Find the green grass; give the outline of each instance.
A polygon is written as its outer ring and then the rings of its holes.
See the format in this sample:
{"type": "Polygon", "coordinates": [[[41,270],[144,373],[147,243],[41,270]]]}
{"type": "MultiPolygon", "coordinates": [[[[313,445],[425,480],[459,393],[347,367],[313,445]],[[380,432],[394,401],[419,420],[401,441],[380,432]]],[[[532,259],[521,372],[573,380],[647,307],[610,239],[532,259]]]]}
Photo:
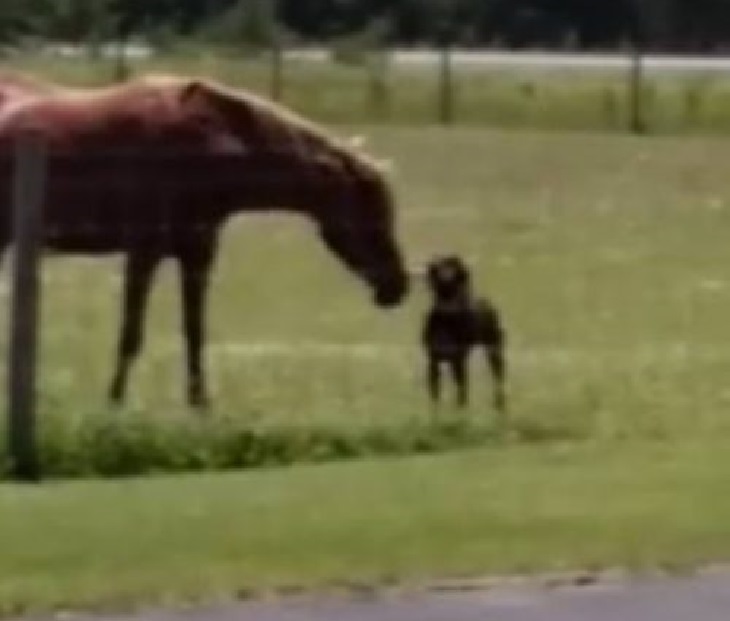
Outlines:
{"type": "Polygon", "coordinates": [[[542,451],[509,447],[437,458],[374,461],[243,474],[100,483],[79,483],[31,487],[0,486],[0,615],[83,608],[121,608],[211,600],[304,588],[336,589],[354,585],[420,585],[432,578],[604,568],[620,565],[636,571],[659,567],[680,570],[730,555],[730,507],[726,469],[727,440],[702,443],[599,443],[576,446],[558,444],[542,451]]]}
{"type": "MultiPolygon", "coordinates": [[[[512,128],[624,131],[628,128],[628,77],[619,72],[591,73],[568,71],[541,71],[514,73],[503,70],[475,71],[456,67],[454,84],[455,120],[459,124],[512,128]]],[[[367,64],[322,64],[290,57],[285,66],[283,98],[286,103],[308,116],[332,123],[381,123],[422,126],[439,120],[438,68],[391,67],[381,74],[382,89],[374,85],[374,70],[367,64]]],[[[650,75],[646,78],[644,104],[648,131],[655,133],[727,133],[730,128],[730,80],[712,75],[680,75],[670,76],[650,75]]],[[[188,46],[150,60],[140,60],[130,63],[133,73],[157,72],[205,75],[266,94],[271,91],[271,70],[265,56],[251,56],[242,51],[225,53],[211,48],[188,46]]],[[[21,57],[10,59],[5,63],[9,67],[38,74],[68,84],[86,85],[107,83],[113,79],[114,65],[110,60],[66,59],[37,55],[30,51],[21,57]]]]}

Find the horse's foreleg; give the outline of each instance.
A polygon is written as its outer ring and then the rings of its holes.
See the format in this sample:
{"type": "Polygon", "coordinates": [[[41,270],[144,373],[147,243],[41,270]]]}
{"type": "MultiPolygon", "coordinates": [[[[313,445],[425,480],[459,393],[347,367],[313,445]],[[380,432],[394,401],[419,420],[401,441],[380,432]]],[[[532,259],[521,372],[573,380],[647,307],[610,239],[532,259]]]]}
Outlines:
{"type": "Polygon", "coordinates": [[[141,350],[144,333],[144,318],[149,292],[155,270],[159,264],[161,257],[155,254],[137,253],[131,253],[127,256],[124,278],[124,288],[122,310],[122,324],[119,341],[116,368],[109,392],[109,398],[113,403],[118,404],[124,400],[130,368],[141,350]]]}
{"type": "Polygon", "coordinates": [[[204,332],[206,299],[210,270],[212,262],[212,253],[205,252],[187,256],[180,256],[182,287],[183,327],[187,349],[188,391],[188,403],[194,407],[205,407],[209,400],[206,384],[205,370],[202,360],[205,336],[204,332]]]}

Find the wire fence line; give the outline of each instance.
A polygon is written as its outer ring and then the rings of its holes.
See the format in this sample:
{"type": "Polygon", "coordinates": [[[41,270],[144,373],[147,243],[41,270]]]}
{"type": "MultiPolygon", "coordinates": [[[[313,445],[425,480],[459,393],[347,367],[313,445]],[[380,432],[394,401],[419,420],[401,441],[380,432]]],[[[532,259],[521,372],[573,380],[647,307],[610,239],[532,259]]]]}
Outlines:
{"type": "Polygon", "coordinates": [[[8,66],[38,74],[64,84],[96,85],[147,73],[178,73],[209,76],[232,86],[255,91],[284,104],[313,119],[334,124],[433,124],[550,129],[577,129],[663,133],[694,131],[730,132],[730,59],[723,57],[656,56],[632,47],[615,54],[567,54],[470,50],[447,47],[408,51],[386,47],[334,47],[310,50],[273,46],[265,51],[205,46],[171,48],[145,57],[131,57],[116,62],[87,56],[57,57],[36,53],[10,61],[8,66]],[[636,122],[636,102],[643,121],[636,122]]]}
{"type": "MultiPolygon", "coordinates": [[[[699,59],[667,59],[645,56],[634,49],[613,56],[589,56],[530,53],[524,54],[466,51],[446,46],[439,49],[405,51],[385,48],[349,51],[325,50],[289,50],[277,47],[248,61],[244,57],[239,61],[257,76],[243,84],[320,120],[351,123],[437,123],[445,125],[532,126],[562,128],[598,128],[636,132],[646,129],[636,116],[651,116],[656,130],[702,126],[696,107],[668,123],[663,109],[684,106],[674,100],[724,98],[724,92],[710,92],[714,86],[723,84],[722,61],[708,59],[706,65],[699,59]],[[669,93],[656,98],[656,85],[668,80],[676,82],[669,93]]],[[[124,75],[144,70],[144,61],[135,68],[131,62],[124,75]]],[[[236,80],[232,64],[225,77],[236,80]]]]}

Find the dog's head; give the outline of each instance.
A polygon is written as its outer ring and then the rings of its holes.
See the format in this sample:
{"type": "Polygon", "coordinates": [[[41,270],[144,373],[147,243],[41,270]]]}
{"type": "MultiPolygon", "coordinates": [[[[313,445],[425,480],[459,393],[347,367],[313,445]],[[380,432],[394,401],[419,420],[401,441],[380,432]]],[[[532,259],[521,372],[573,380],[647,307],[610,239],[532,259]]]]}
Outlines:
{"type": "Polygon", "coordinates": [[[427,272],[427,282],[437,300],[444,301],[458,299],[469,295],[471,286],[469,269],[461,258],[455,255],[434,258],[428,265],[427,272]]]}

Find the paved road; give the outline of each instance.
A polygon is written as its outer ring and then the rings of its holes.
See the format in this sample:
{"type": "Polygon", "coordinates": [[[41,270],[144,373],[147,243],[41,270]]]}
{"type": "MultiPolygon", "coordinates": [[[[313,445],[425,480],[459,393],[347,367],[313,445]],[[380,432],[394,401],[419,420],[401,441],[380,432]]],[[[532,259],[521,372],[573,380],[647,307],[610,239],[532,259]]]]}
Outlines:
{"type": "Polygon", "coordinates": [[[303,598],[274,602],[245,603],[240,605],[183,612],[152,612],[132,618],[105,617],[103,621],[727,621],[730,617],[730,573],[724,570],[692,578],[658,579],[629,584],[616,581],[589,586],[546,589],[533,587],[502,587],[485,591],[443,592],[344,599],[328,598],[315,600],[303,598]]]}
{"type": "MultiPolygon", "coordinates": [[[[457,50],[452,53],[452,60],[461,70],[467,70],[554,71],[615,72],[627,72],[633,62],[630,54],[599,54],[492,51],[478,50],[473,51],[457,50]]],[[[722,74],[730,76],[730,57],[711,56],[645,55],[642,61],[646,71],[653,74],[660,73],[722,74]]],[[[392,53],[392,61],[396,66],[414,68],[431,68],[439,62],[439,55],[437,51],[425,49],[421,50],[397,50],[392,53]]],[[[294,50],[287,53],[292,57],[296,57],[305,60],[323,62],[330,58],[328,50],[294,50]]]]}
{"type": "MultiPolygon", "coordinates": [[[[562,71],[610,72],[627,71],[632,63],[629,54],[549,53],[541,52],[517,51],[457,50],[452,53],[453,62],[463,70],[562,71]]],[[[648,55],[642,60],[647,73],[730,74],[730,57],[710,56],[648,55]]],[[[397,49],[392,52],[392,62],[398,66],[416,69],[420,68],[429,69],[439,63],[439,53],[431,49],[397,49]]],[[[288,49],[287,57],[312,62],[328,62],[331,58],[330,50],[319,48],[288,49]]],[[[69,57],[82,57],[85,53],[84,48],[74,45],[47,45],[47,53],[69,57]]],[[[127,46],[127,55],[131,58],[145,58],[155,53],[153,49],[144,45],[135,44],[127,46]]],[[[112,44],[102,48],[100,53],[112,56],[117,56],[116,46],[112,44]]]]}

